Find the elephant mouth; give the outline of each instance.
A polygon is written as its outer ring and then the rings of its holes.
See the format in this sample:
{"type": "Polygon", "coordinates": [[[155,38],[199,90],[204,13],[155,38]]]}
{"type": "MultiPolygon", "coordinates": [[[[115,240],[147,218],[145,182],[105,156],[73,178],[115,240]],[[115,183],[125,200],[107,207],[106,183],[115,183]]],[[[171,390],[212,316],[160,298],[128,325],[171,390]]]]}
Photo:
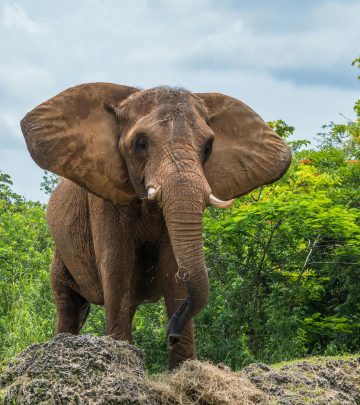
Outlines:
{"type": "Polygon", "coordinates": [[[141,181],[137,183],[138,192],[139,198],[144,199],[153,200],[151,201],[157,200],[160,193],[161,186],[154,187],[156,186],[152,185],[145,185],[145,176],[141,177],[141,181]]]}
{"type": "Polygon", "coordinates": [[[151,182],[146,181],[146,176],[142,176],[140,180],[135,183],[136,185],[137,193],[139,198],[142,199],[146,199],[154,201],[159,201],[159,197],[161,189],[161,186],[158,185],[151,181],[151,182]]]}
{"type": "Polygon", "coordinates": [[[138,181],[134,181],[134,184],[136,192],[140,199],[141,198],[146,198],[147,192],[146,194],[145,182],[145,178],[144,176],[142,177],[138,181]]]}
{"type": "MultiPolygon", "coordinates": [[[[234,199],[229,200],[225,201],[221,200],[216,197],[211,193],[210,194],[208,198],[208,205],[218,208],[229,208],[233,205],[234,199]]],[[[146,194],[144,193],[147,199],[150,200],[158,200],[161,190],[161,186],[155,187],[151,185],[146,188],[146,194]]],[[[144,179],[144,177],[141,183],[141,184],[145,191],[144,179]]]]}

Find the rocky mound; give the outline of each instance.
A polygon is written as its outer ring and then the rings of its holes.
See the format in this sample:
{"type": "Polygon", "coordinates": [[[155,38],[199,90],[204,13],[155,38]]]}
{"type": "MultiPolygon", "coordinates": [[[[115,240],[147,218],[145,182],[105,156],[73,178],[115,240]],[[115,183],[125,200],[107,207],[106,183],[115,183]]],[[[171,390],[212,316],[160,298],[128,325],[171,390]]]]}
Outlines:
{"type": "Polygon", "coordinates": [[[44,344],[31,346],[16,357],[1,374],[0,385],[4,404],[137,404],[141,405],[152,404],[247,404],[262,403],[267,397],[246,378],[222,370],[208,363],[193,361],[187,363],[175,373],[165,374],[151,379],[145,372],[142,353],[137,349],[126,342],[116,341],[109,337],[96,337],[89,335],[74,336],[69,334],[60,334],[44,344]]]}
{"type": "Polygon", "coordinates": [[[301,405],[305,404],[324,405],[332,404],[351,405],[360,404],[360,358],[334,359],[324,357],[314,358],[308,361],[300,361],[285,365],[281,367],[272,367],[262,364],[254,364],[243,369],[242,373],[248,376],[251,382],[268,394],[270,398],[275,400],[277,404],[301,405]]]}
{"type": "Polygon", "coordinates": [[[88,335],[75,336],[62,333],[44,344],[31,346],[16,357],[0,374],[0,402],[7,404],[147,404],[219,405],[264,404],[302,404],[306,403],[321,404],[357,404],[360,399],[360,359],[340,360],[325,360],[321,363],[301,362],[275,369],[265,365],[252,365],[240,372],[232,372],[223,366],[217,367],[207,362],[189,361],[185,363],[175,373],[166,373],[156,376],[148,376],[144,368],[143,355],[139,350],[125,342],[115,341],[109,337],[96,337],[88,335]]]}
{"type": "Polygon", "coordinates": [[[5,387],[4,404],[11,404],[15,403],[24,404],[90,404],[94,403],[113,404],[124,403],[153,404],[148,398],[155,395],[153,388],[145,380],[146,376],[141,352],[126,342],[116,341],[108,337],[98,338],[89,335],[77,336],[66,334],[60,334],[48,342],[41,345],[32,345],[16,357],[7,367],[0,380],[1,387],[5,387]]]}

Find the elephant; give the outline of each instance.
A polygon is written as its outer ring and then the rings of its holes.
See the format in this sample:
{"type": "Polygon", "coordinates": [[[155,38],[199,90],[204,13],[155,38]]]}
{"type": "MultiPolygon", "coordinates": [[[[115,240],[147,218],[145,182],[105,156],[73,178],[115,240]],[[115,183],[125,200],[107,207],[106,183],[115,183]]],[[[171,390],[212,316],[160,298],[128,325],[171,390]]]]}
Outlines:
{"type": "Polygon", "coordinates": [[[105,305],[106,333],[115,339],[131,341],[133,316],[140,304],[164,299],[169,320],[167,344],[169,369],[173,370],[186,360],[196,357],[193,319],[208,302],[209,284],[203,249],[202,220],[204,209],[208,206],[230,208],[234,198],[244,195],[258,187],[276,181],[286,172],[291,160],[291,151],[284,141],[248,106],[235,98],[218,93],[193,93],[185,89],[163,86],[142,90],[132,87],[109,83],[86,83],[68,89],[36,107],[21,120],[21,127],[30,155],[39,166],[61,176],[61,181],[53,193],[48,204],[47,219],[55,247],[51,270],[51,286],[56,306],[56,332],[78,334],[88,315],[90,304],[105,305]]]}

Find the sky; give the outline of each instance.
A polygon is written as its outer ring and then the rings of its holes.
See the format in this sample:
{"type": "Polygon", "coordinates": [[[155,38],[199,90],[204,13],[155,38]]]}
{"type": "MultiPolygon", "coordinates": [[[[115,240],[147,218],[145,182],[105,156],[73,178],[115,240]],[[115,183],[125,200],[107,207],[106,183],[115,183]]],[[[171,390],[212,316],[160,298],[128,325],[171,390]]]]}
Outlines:
{"type": "Polygon", "coordinates": [[[266,120],[282,119],[294,127],[296,139],[313,139],[325,123],[344,120],[340,114],[354,119],[353,106],[359,96],[358,73],[351,63],[360,53],[360,2],[349,0],[330,1],[314,0],[251,0],[79,0],[75,1],[21,0],[15,2],[0,0],[0,170],[10,174],[14,183],[13,190],[27,198],[44,202],[47,198],[40,188],[43,171],[31,160],[20,130],[19,122],[24,115],[37,105],[68,87],[85,82],[104,81],[146,88],[162,85],[180,86],[195,92],[219,92],[238,98],[250,106],[266,120]]]}

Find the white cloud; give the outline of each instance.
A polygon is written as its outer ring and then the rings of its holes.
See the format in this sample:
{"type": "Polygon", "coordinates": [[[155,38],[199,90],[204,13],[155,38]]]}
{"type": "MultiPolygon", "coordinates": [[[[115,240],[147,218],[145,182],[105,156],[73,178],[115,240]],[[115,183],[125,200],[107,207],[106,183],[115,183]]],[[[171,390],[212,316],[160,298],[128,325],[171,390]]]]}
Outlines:
{"type": "Polygon", "coordinates": [[[2,112],[0,115],[0,127],[4,130],[7,137],[10,136],[18,139],[19,141],[23,142],[23,138],[20,134],[19,127],[19,121],[20,117],[17,115],[10,112],[2,112]]]}
{"type": "Polygon", "coordinates": [[[54,80],[49,71],[40,66],[28,64],[24,61],[20,61],[12,64],[11,61],[0,66],[0,84],[2,91],[7,93],[8,96],[17,97],[19,101],[33,97],[33,95],[54,85],[54,80]]]}
{"type": "Polygon", "coordinates": [[[41,26],[30,19],[23,8],[18,4],[5,4],[2,11],[1,21],[3,26],[8,29],[16,29],[23,30],[28,33],[35,33],[41,31],[41,26]]]}
{"type": "MultiPolygon", "coordinates": [[[[217,17],[226,22],[220,31],[214,32],[208,32],[190,42],[183,55],[189,67],[196,60],[195,68],[207,69],[212,70],[217,65],[221,68],[226,68],[247,71],[267,72],[271,74],[275,71],[294,70],[300,73],[294,76],[294,82],[301,84],[302,80],[300,69],[314,70],[316,74],[320,68],[326,73],[331,69],[334,76],[343,74],[342,69],[350,66],[350,61],[357,56],[360,33],[356,16],[360,16],[360,3],[332,2],[318,5],[310,14],[311,26],[304,29],[285,32],[278,31],[275,26],[273,32],[259,30],[258,24],[249,24],[244,15],[229,14],[228,10],[217,17]]],[[[308,80],[304,80],[305,85],[308,80]]]]}

